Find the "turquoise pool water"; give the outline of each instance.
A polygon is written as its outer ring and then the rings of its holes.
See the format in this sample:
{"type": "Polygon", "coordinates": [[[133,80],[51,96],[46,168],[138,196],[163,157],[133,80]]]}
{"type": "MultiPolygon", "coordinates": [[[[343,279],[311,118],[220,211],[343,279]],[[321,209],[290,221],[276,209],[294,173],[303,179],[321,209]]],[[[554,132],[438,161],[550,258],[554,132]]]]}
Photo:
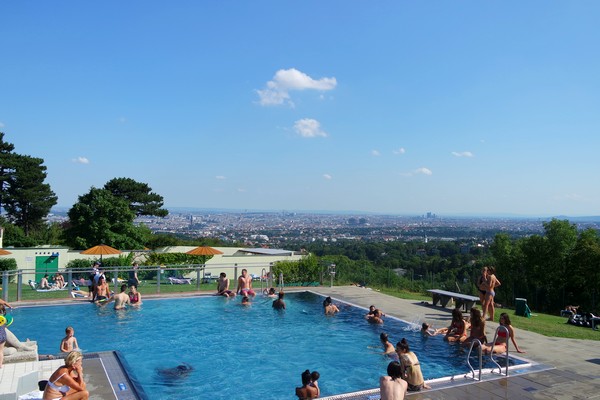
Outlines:
{"type": "Polygon", "coordinates": [[[63,306],[18,308],[13,311],[14,323],[10,328],[20,339],[28,338],[38,341],[40,354],[56,354],[66,326],[73,325],[80,346],[85,352],[117,350],[123,354],[132,370],[131,374],[139,381],[150,399],[225,399],[294,399],[294,387],[300,386],[300,373],[306,369],[316,370],[321,374],[320,385],[323,396],[368,389],[376,387],[390,360],[380,354],[379,334],[386,331],[394,344],[405,336],[419,358],[425,378],[430,379],[468,372],[464,351],[443,341],[442,337],[424,338],[409,324],[388,317],[384,326],[369,325],[364,318],[366,310],[348,305],[341,305],[341,313],[332,317],[323,316],[322,297],[310,292],[286,294],[287,310],[281,312],[271,309],[272,299],[258,295],[249,308],[240,305],[240,296],[232,300],[220,297],[201,297],[154,300],[145,300],[140,308],[116,311],[109,307],[98,307],[87,302],[63,306]],[[185,362],[195,368],[190,375],[180,380],[168,380],[158,374],[157,369],[174,367],[185,362]]]}

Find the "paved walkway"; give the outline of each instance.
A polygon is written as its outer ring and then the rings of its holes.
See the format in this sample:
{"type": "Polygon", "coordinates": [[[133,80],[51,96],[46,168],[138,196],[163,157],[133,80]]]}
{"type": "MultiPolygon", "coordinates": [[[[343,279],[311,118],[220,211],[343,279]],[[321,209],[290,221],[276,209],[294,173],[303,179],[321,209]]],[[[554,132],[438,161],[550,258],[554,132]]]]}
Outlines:
{"type": "MultiPolygon", "coordinates": [[[[517,341],[520,347],[527,352],[524,356],[533,361],[555,367],[550,370],[456,387],[427,391],[409,396],[410,399],[442,399],[446,400],[493,399],[600,399],[600,342],[596,341],[556,338],[552,338],[517,329],[517,341]]],[[[444,309],[423,304],[419,301],[399,299],[373,290],[351,286],[329,288],[325,287],[311,288],[312,291],[364,307],[374,304],[388,315],[408,321],[423,319],[433,322],[434,326],[445,326],[450,318],[451,308],[444,309]]],[[[495,330],[497,323],[487,322],[488,332],[495,330]]]]}

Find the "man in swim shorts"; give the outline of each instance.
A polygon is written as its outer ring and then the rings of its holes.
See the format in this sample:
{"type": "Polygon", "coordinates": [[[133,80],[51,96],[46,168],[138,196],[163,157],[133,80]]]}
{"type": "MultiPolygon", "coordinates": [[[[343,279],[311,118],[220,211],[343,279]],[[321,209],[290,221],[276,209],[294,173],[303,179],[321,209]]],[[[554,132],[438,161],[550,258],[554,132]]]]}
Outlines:
{"type": "Polygon", "coordinates": [[[233,291],[229,290],[229,279],[226,278],[226,274],[225,272],[221,272],[219,278],[217,287],[217,291],[216,295],[219,295],[227,297],[235,297],[236,295],[233,291]]]}
{"type": "Polygon", "coordinates": [[[238,278],[238,282],[237,293],[244,296],[255,296],[256,294],[252,289],[252,277],[248,275],[247,270],[243,268],[242,275],[238,278]]]}

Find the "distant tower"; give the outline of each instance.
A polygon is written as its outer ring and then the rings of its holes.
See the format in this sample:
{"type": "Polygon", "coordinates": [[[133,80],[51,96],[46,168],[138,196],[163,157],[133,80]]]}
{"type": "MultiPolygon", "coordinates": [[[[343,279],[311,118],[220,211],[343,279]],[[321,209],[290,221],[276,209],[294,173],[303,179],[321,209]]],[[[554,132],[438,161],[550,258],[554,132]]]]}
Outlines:
{"type": "Polygon", "coordinates": [[[424,243],[428,243],[428,238],[426,234],[424,238],[424,243]]]}

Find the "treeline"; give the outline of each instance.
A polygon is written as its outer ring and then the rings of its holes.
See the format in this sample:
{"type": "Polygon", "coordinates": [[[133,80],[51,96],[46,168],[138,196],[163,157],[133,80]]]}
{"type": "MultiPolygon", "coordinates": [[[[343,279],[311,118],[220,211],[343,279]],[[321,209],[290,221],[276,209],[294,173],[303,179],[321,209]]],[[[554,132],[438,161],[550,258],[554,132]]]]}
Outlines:
{"type": "Polygon", "coordinates": [[[533,235],[525,238],[513,239],[504,234],[497,234],[491,248],[499,278],[502,282],[501,293],[508,298],[522,297],[527,299],[531,308],[538,311],[557,313],[567,305],[579,305],[583,311],[598,313],[598,297],[600,286],[600,239],[598,231],[594,229],[578,231],[577,226],[566,220],[554,220],[544,223],[545,234],[541,235],[533,235]]]}
{"type": "Polygon", "coordinates": [[[354,240],[339,240],[335,242],[315,242],[307,244],[303,247],[316,257],[306,259],[301,266],[279,265],[287,280],[291,279],[300,282],[319,280],[324,284],[330,282],[329,267],[334,263],[336,272],[335,284],[354,284],[424,292],[431,287],[477,295],[476,282],[484,265],[496,266],[497,275],[503,285],[497,289],[496,302],[508,306],[514,306],[514,298],[526,298],[530,307],[539,312],[558,313],[566,304],[579,305],[582,309],[597,313],[600,282],[600,237],[597,230],[589,229],[581,231],[567,220],[553,220],[543,224],[544,233],[520,238],[513,238],[504,233],[497,234],[491,243],[476,241],[455,241],[365,242],[354,240]]]}

